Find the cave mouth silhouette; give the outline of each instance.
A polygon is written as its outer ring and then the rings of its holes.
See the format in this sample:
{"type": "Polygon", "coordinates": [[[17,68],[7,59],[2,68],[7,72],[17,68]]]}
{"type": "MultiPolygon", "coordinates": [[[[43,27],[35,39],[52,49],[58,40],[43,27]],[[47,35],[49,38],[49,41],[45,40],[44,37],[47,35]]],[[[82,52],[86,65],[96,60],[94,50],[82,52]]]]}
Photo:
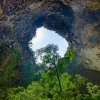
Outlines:
{"type": "MultiPolygon", "coordinates": [[[[6,19],[6,16],[4,16],[3,24],[0,25],[1,32],[0,36],[1,42],[0,50],[1,49],[0,53],[4,51],[6,47],[10,48],[11,47],[18,51],[21,55],[21,59],[20,60],[21,64],[18,65],[18,76],[15,75],[12,84],[19,84],[23,85],[23,81],[22,80],[27,77],[29,78],[24,71],[28,62],[31,61],[34,66],[35,63],[34,58],[28,46],[28,42],[34,37],[36,33],[36,29],[42,27],[42,26],[48,29],[48,30],[52,30],[59,34],[66,39],[69,43],[72,42],[72,46],[75,47],[77,56],[76,60],[73,64],[70,71],[75,73],[75,71],[80,74],[84,76],[85,76],[91,80],[93,80],[99,84],[100,84],[99,79],[100,74],[99,70],[98,72],[93,70],[82,68],[81,67],[83,62],[82,58],[81,60],[77,60],[80,56],[78,55],[81,50],[82,47],[80,46],[84,46],[84,45],[77,42],[78,39],[82,39],[82,37],[80,38],[82,32],[78,31],[80,30],[75,30],[76,28],[80,29],[82,28],[89,23],[91,24],[91,20],[94,23],[96,19],[94,18],[98,17],[99,20],[99,15],[97,10],[92,12],[88,9],[84,9],[84,12],[81,12],[77,13],[77,11],[73,11],[72,7],[71,7],[67,5],[67,6],[60,2],[60,0],[44,0],[47,1],[39,6],[39,2],[35,4],[36,9],[32,6],[33,8],[27,9],[26,10],[27,6],[23,6],[20,10],[19,8],[18,11],[14,10],[14,15],[10,17],[8,16],[11,14],[13,14],[13,10],[9,10],[5,5],[6,9],[4,9],[2,8],[5,15],[8,15],[7,18],[9,19],[6,19]],[[81,61],[80,64],[76,62],[81,61]],[[12,41],[9,41],[11,37],[12,41]],[[81,20],[83,22],[80,24],[81,20]],[[75,36],[74,34],[75,31],[75,36]],[[73,41],[74,38],[74,43],[73,41]]],[[[11,81],[7,83],[7,84],[11,84],[11,81]]],[[[16,6],[10,6],[16,8],[16,6]]],[[[26,82],[27,80],[28,79],[23,80],[26,82]]],[[[28,0],[22,0],[25,1],[30,1],[28,0]]],[[[26,70],[26,72],[28,71],[30,70],[26,70]]],[[[39,1],[38,0],[35,0],[35,1],[39,1]]],[[[40,1],[42,1],[43,0],[39,0],[40,1]]],[[[3,3],[2,1],[1,4],[3,3]]]]}
{"type": "MultiPolygon", "coordinates": [[[[35,60],[33,54],[29,48],[28,42],[34,37],[36,33],[36,29],[42,27],[42,26],[49,30],[53,30],[54,31],[60,35],[68,41],[69,43],[70,41],[69,36],[72,32],[71,33],[72,23],[74,19],[74,14],[72,8],[68,6],[66,6],[60,3],[57,3],[55,6],[54,2],[51,7],[51,5],[49,6],[46,5],[46,7],[42,6],[32,11],[28,11],[28,9],[27,9],[23,11],[19,12],[9,20],[11,24],[12,22],[14,26],[8,27],[10,24],[4,28],[6,29],[1,32],[5,34],[5,35],[5,36],[11,35],[12,37],[10,38],[14,39],[14,42],[6,43],[6,40],[5,43],[6,45],[11,46],[20,53],[20,61],[22,63],[17,66],[18,69],[19,67],[18,72],[19,76],[17,80],[17,76],[16,74],[13,79],[17,81],[14,81],[10,84],[21,84],[19,85],[23,86],[23,82],[25,82],[27,81],[26,77],[28,77],[30,80],[31,76],[30,78],[26,73],[30,73],[32,72],[26,69],[28,69],[34,68],[30,66],[30,68],[28,65],[30,61],[35,67],[35,60]],[[6,33],[8,34],[6,35],[5,32],[6,33]],[[47,6],[47,10],[46,8],[47,6]],[[21,72],[20,70],[21,68],[21,72]],[[68,40],[69,38],[69,41],[68,40]]],[[[0,36],[2,35],[1,33],[0,36]]],[[[31,80],[33,80],[32,78],[31,80]]],[[[26,85],[28,85],[27,83],[26,85]]],[[[2,39],[3,41],[3,38],[2,39]]],[[[17,69],[16,70],[17,72],[17,69]]]]}
{"type": "MultiPolygon", "coordinates": [[[[34,20],[34,16],[35,16],[35,20],[33,21],[32,26],[35,31],[34,30],[32,34],[32,32],[30,33],[29,33],[28,37],[29,35],[28,41],[29,39],[28,43],[31,41],[34,36],[36,36],[36,30],[39,28],[43,27],[50,31],[53,31],[59,35],[66,40],[67,43],[68,41],[69,45],[72,41],[74,34],[72,31],[73,25],[72,26],[74,19],[74,13],[71,7],[69,6],[67,6],[60,2],[59,5],[60,6],[55,7],[55,6],[51,8],[51,6],[48,12],[48,9],[44,9],[43,7],[42,11],[39,7],[39,14],[35,15],[32,17],[34,20]],[[45,13],[46,11],[46,15],[45,13]],[[42,12],[43,11],[45,12],[42,12]]],[[[55,37],[56,39],[56,36],[55,37]]],[[[63,46],[63,43],[62,44],[63,46]]]]}
{"type": "MultiPolygon", "coordinates": [[[[72,37],[73,39],[74,33],[72,31],[73,25],[72,25],[74,21],[74,13],[71,7],[69,6],[67,6],[61,3],[59,7],[55,8],[55,7],[51,9],[50,7],[50,9],[51,11],[47,13],[49,14],[41,14],[43,13],[42,10],[39,17],[37,14],[37,17],[35,21],[33,23],[33,29],[35,26],[35,30],[36,30],[39,28],[43,27],[47,29],[47,30],[54,31],[54,32],[59,34],[61,36],[67,40],[67,42],[72,42],[72,37]],[[52,13],[53,12],[55,13],[52,13]]],[[[31,39],[29,41],[35,36],[33,33],[33,37],[31,34],[31,39]]],[[[36,35],[36,31],[35,32],[36,35]]],[[[46,10],[45,11],[46,13],[46,10]]],[[[34,19],[34,16],[33,17],[34,19]]]]}

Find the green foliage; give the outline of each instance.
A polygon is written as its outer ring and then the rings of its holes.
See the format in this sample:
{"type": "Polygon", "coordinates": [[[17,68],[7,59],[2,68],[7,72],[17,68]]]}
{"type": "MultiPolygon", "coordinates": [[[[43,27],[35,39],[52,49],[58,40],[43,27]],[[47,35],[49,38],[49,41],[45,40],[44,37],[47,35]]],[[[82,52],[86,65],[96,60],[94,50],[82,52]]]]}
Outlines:
{"type": "Polygon", "coordinates": [[[25,66],[23,70],[24,74],[23,72],[23,78],[22,83],[24,87],[26,87],[30,84],[31,84],[32,81],[36,81],[40,79],[41,75],[41,73],[39,73],[35,65],[32,64],[32,62],[28,62],[26,66],[25,66]]]}
{"type": "Polygon", "coordinates": [[[56,64],[58,60],[60,57],[61,56],[57,53],[58,49],[58,46],[53,44],[48,44],[47,46],[38,50],[37,49],[37,53],[41,55],[41,59],[45,67],[46,66],[49,68],[55,68],[55,70],[59,84],[60,92],[62,90],[61,87],[61,85],[59,75],[58,70],[56,66],[56,64]]]}
{"type": "Polygon", "coordinates": [[[93,84],[89,82],[88,84],[87,82],[87,88],[89,93],[93,99],[94,100],[99,100],[100,98],[100,86],[96,85],[93,85],[93,84]]]}
{"type": "Polygon", "coordinates": [[[65,54],[63,58],[60,58],[60,56],[57,52],[58,50],[58,46],[53,44],[48,44],[47,46],[40,49],[36,51],[36,54],[38,57],[41,56],[41,59],[44,65],[44,66],[53,67],[54,67],[56,63],[57,67],[57,68],[59,72],[59,73],[63,71],[63,69],[69,65],[71,63],[72,63],[73,60],[75,56],[75,50],[71,49],[71,47],[69,47],[65,54]]]}
{"type": "Polygon", "coordinates": [[[57,67],[59,71],[64,70],[62,69],[68,66],[68,62],[67,62],[66,58],[61,58],[58,60],[57,67]]]}
{"type": "Polygon", "coordinates": [[[66,91],[74,88],[74,84],[70,81],[71,77],[68,73],[63,73],[61,76],[61,83],[63,87],[63,90],[66,91]]]}
{"type": "Polygon", "coordinates": [[[17,91],[16,88],[12,89],[11,88],[8,94],[8,96],[9,100],[99,100],[100,96],[100,86],[94,85],[91,83],[87,83],[87,89],[88,93],[87,94],[85,93],[81,93],[81,86],[86,86],[86,79],[79,75],[76,75],[74,80],[72,81],[71,77],[68,73],[64,73],[61,75],[61,79],[62,91],[60,91],[57,79],[58,78],[54,75],[52,75],[52,71],[48,72],[44,72],[40,81],[33,81],[32,84],[27,87],[27,89],[20,88],[19,87],[17,91]]]}
{"type": "Polygon", "coordinates": [[[19,59],[19,55],[17,51],[13,49],[8,49],[4,51],[1,55],[0,59],[3,59],[1,60],[0,61],[0,84],[3,85],[6,81],[7,83],[7,79],[8,81],[13,75],[14,77],[14,68],[18,63],[19,59]]]}
{"type": "Polygon", "coordinates": [[[85,85],[86,79],[87,78],[84,78],[80,75],[76,74],[75,76],[74,83],[76,86],[74,86],[78,89],[83,85],[85,85]]]}
{"type": "Polygon", "coordinates": [[[0,86],[0,100],[7,100],[5,99],[7,95],[7,87],[3,86],[0,86]]]}
{"type": "MultiPolygon", "coordinates": [[[[86,82],[86,78],[83,77],[79,75],[75,75],[74,79],[72,79],[71,75],[66,72],[60,73],[59,77],[61,83],[62,91],[60,90],[59,85],[58,77],[56,77],[56,69],[52,68],[49,68],[49,70],[45,70],[44,66],[42,65],[44,64],[37,64],[38,69],[36,68],[33,69],[33,65],[30,61],[26,66],[24,70],[26,76],[26,82],[23,83],[28,84],[33,80],[33,77],[35,81],[33,81],[25,90],[23,87],[9,88],[8,89],[4,87],[0,88],[1,95],[0,96],[1,97],[0,99],[11,100],[99,100],[100,98],[100,86],[96,85],[93,85],[93,84],[89,82],[89,83],[86,82]],[[42,69],[38,68],[40,67],[43,67],[42,69]],[[42,71],[37,71],[40,69],[42,71]],[[1,92],[4,91],[6,92],[1,92]],[[5,98],[4,96],[5,94],[5,98]]],[[[10,66],[11,67],[10,70],[13,70],[15,65],[19,62],[18,61],[19,57],[17,52],[9,49],[3,53],[6,55],[3,58],[2,62],[0,62],[1,65],[4,66],[3,69],[6,69],[6,66],[10,66]],[[11,63],[13,60],[14,64],[11,63]],[[12,58],[14,59],[11,59],[12,58]],[[15,60],[16,59],[18,60],[15,60]]],[[[40,49],[39,54],[45,52],[42,56],[42,59],[45,60],[45,64],[49,64],[49,66],[51,62],[52,66],[54,63],[53,63],[57,57],[56,49],[57,50],[59,49],[53,47],[54,51],[52,50],[52,46],[48,44],[48,48],[42,48],[42,52],[40,49]]],[[[60,58],[58,61],[57,67],[59,70],[59,72],[61,72],[61,70],[67,66],[68,66],[68,64],[72,62],[75,56],[75,51],[71,49],[69,49],[66,53],[64,57],[65,58],[60,58]]],[[[12,74],[9,76],[12,77],[12,74]]],[[[9,79],[8,77],[7,79],[9,79]]],[[[5,71],[6,73],[6,70],[5,71]]]]}
{"type": "Polygon", "coordinates": [[[15,66],[17,66],[19,61],[19,57],[20,57],[18,52],[16,50],[9,48],[7,49],[3,52],[0,54],[0,99],[4,98],[6,96],[7,92],[7,85],[8,87],[7,83],[9,82],[10,78],[14,76],[14,70],[15,66]]]}
{"type": "Polygon", "coordinates": [[[22,87],[18,87],[14,88],[8,88],[7,93],[8,91],[8,99],[13,98],[14,94],[15,96],[16,94],[24,91],[24,88],[22,87]]]}
{"type": "Polygon", "coordinates": [[[53,44],[49,44],[45,47],[41,48],[40,49],[36,51],[36,55],[39,57],[40,56],[42,63],[46,66],[50,67],[54,67],[55,65],[55,64],[60,57],[61,56],[57,53],[58,49],[58,46],[53,44]]]}
{"type": "Polygon", "coordinates": [[[74,59],[75,55],[75,51],[73,49],[69,48],[66,52],[64,56],[65,57],[59,58],[57,65],[57,67],[59,71],[59,73],[63,73],[65,68],[69,66],[69,64],[71,64],[74,59]]]}
{"type": "Polygon", "coordinates": [[[45,47],[41,48],[38,50],[36,52],[38,56],[43,54],[43,53],[47,54],[51,54],[52,52],[52,54],[57,53],[58,49],[59,50],[57,45],[51,44],[49,44],[45,47]]]}
{"type": "Polygon", "coordinates": [[[68,58],[70,62],[72,62],[75,56],[75,50],[74,50],[70,48],[69,47],[68,52],[67,50],[64,56],[64,58],[68,58]]]}

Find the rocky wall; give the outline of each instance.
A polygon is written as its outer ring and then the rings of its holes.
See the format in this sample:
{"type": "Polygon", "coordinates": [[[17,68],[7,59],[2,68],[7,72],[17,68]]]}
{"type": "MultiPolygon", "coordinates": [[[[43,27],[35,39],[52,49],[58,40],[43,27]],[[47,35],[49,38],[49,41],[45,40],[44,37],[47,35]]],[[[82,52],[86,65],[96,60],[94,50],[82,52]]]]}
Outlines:
{"type": "Polygon", "coordinates": [[[25,66],[30,61],[35,67],[35,60],[28,46],[29,42],[36,33],[36,29],[43,26],[48,29],[54,31],[66,39],[71,45],[75,51],[76,53],[75,59],[71,67],[72,69],[72,67],[78,70],[84,68],[94,70],[94,72],[99,71],[100,71],[100,1],[98,0],[16,0],[0,0],[0,52],[1,52],[6,48],[12,48],[16,50],[20,53],[21,60],[20,61],[19,67],[18,67],[22,76],[23,76],[24,65],[25,66]]]}

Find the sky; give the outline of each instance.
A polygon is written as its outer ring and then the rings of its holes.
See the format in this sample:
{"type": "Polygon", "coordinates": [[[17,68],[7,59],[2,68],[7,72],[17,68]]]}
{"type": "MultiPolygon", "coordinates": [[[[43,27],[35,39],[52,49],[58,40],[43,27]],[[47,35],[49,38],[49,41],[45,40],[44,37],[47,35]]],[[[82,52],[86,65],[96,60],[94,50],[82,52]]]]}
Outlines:
{"type": "Polygon", "coordinates": [[[32,48],[33,51],[37,51],[36,50],[46,46],[48,44],[53,44],[51,43],[58,45],[59,50],[58,53],[59,53],[61,57],[63,57],[66,51],[68,46],[68,42],[62,37],[53,31],[51,31],[43,27],[39,28],[38,28],[36,32],[36,36],[34,37],[33,38],[30,42],[32,42],[31,50],[32,48]]]}

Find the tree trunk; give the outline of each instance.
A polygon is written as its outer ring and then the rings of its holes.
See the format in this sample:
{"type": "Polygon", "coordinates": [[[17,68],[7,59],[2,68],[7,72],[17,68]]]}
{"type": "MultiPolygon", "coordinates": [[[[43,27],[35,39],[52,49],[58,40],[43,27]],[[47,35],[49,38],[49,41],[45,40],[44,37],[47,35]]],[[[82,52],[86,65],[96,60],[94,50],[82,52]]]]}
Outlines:
{"type": "Polygon", "coordinates": [[[55,66],[56,72],[59,85],[60,89],[61,92],[62,90],[60,79],[58,71],[56,65],[55,66]]]}

